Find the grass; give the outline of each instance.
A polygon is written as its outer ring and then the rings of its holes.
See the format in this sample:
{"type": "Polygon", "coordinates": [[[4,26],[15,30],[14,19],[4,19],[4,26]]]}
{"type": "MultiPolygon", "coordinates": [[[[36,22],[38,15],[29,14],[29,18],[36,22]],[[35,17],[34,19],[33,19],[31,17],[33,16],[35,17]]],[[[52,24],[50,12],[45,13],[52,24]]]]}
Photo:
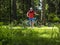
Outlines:
{"type": "MultiPolygon", "coordinates": [[[[51,35],[53,35],[54,38],[55,36],[57,37],[58,32],[59,33],[59,28],[58,27],[46,27],[46,26],[42,27],[39,28],[39,27],[35,27],[33,29],[29,27],[26,28],[20,27],[18,26],[10,28],[13,30],[14,29],[14,30],[19,30],[19,29],[22,30],[22,32],[26,33],[29,32],[31,29],[34,32],[40,33],[38,34],[40,37],[44,37],[44,38],[51,38],[51,35]],[[40,35],[39,34],[40,34],[40,35]]],[[[6,29],[7,27],[9,28],[8,26],[2,26],[2,28],[5,28],[6,29]]]]}
{"type": "Polygon", "coordinates": [[[29,27],[25,28],[18,26],[15,27],[11,27],[11,30],[9,26],[0,26],[0,30],[1,28],[0,33],[0,44],[11,45],[59,45],[60,44],[60,40],[58,39],[59,37],[58,36],[59,32],[59,28],[55,26],[53,27],[49,27],[45,26],[41,27],[34,27],[34,29],[32,29],[29,27]],[[3,42],[3,40],[4,40],[4,41],[3,42]]]}

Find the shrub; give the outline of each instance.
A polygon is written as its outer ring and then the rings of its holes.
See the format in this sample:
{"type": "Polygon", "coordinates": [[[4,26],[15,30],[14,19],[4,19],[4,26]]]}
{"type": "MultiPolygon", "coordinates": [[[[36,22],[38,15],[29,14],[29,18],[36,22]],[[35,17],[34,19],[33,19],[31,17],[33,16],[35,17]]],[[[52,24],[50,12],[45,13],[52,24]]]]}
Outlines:
{"type": "Polygon", "coordinates": [[[0,26],[3,25],[3,22],[0,22],[0,26]]]}

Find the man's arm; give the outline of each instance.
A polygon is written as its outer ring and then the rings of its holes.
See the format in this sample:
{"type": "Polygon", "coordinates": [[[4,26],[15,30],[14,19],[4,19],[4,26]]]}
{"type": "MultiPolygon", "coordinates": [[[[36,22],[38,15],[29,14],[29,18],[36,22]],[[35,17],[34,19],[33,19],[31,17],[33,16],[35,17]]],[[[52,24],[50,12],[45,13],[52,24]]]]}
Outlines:
{"type": "Polygon", "coordinates": [[[35,12],[34,13],[36,15],[40,15],[35,12]]]}
{"type": "Polygon", "coordinates": [[[27,17],[29,17],[28,14],[30,12],[27,12],[27,17]]]}

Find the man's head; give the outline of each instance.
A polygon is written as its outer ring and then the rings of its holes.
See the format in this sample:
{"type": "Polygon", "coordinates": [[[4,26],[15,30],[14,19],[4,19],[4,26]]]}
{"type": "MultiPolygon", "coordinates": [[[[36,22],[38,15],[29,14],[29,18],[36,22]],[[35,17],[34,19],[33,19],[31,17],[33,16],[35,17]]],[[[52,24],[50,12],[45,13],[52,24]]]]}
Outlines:
{"type": "Polygon", "coordinates": [[[30,7],[30,11],[33,11],[33,9],[34,8],[30,7]]]}

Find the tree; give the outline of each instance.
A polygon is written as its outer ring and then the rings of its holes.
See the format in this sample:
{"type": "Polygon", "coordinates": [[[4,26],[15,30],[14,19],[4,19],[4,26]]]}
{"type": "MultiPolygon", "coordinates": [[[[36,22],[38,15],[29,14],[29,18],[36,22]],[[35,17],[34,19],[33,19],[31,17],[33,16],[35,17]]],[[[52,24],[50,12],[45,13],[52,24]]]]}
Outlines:
{"type": "Polygon", "coordinates": [[[12,3],[12,12],[13,18],[11,19],[16,20],[17,20],[16,8],[16,0],[13,0],[12,3]]]}

